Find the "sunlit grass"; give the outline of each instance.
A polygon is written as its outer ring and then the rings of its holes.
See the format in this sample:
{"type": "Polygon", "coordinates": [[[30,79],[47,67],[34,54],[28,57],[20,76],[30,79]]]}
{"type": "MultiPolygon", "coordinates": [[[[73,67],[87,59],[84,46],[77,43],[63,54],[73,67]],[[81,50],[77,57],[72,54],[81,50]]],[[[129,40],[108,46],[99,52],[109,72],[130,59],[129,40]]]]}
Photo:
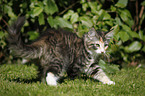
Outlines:
{"type": "Polygon", "coordinates": [[[85,79],[87,80],[81,79],[77,79],[73,80],[65,79],[62,83],[55,87],[47,85],[38,81],[37,82],[25,83],[21,80],[26,79],[25,76],[30,79],[31,75],[33,79],[35,76],[33,77],[32,74],[36,75],[35,66],[30,66],[20,65],[18,66],[22,68],[21,69],[17,68],[17,65],[10,65],[6,66],[7,65],[3,65],[1,66],[0,67],[1,68],[0,75],[0,96],[145,96],[145,70],[140,68],[136,69],[137,68],[122,69],[122,70],[117,72],[114,74],[109,74],[109,76],[112,80],[116,82],[116,84],[114,85],[103,85],[102,83],[94,81],[90,79],[85,79]],[[19,82],[14,79],[19,78],[20,80],[19,82]],[[25,70],[24,71],[22,66],[24,66],[25,70]],[[21,72],[20,73],[17,69],[21,70],[21,72]],[[13,66],[13,68],[7,68],[11,66],[12,67],[13,66]],[[29,71],[33,69],[33,73],[32,71],[29,71]],[[24,76],[19,76],[22,75],[24,76]]]}

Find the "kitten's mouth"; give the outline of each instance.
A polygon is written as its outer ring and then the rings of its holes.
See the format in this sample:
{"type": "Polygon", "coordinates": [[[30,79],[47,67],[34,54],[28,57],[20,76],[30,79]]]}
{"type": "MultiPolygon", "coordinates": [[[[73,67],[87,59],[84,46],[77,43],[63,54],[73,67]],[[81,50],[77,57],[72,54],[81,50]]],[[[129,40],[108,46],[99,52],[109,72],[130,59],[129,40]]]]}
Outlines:
{"type": "Polygon", "coordinates": [[[103,52],[103,53],[98,54],[97,58],[101,59],[107,62],[110,62],[110,56],[103,52]]]}

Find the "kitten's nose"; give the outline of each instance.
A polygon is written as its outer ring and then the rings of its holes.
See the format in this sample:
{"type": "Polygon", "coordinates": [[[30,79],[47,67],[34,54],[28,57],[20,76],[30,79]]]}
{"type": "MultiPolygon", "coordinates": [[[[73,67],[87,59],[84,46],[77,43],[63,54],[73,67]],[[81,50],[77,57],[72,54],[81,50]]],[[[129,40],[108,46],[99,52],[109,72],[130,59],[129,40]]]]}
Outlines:
{"type": "Polygon", "coordinates": [[[105,53],[105,51],[101,51],[101,53],[105,53]]]}

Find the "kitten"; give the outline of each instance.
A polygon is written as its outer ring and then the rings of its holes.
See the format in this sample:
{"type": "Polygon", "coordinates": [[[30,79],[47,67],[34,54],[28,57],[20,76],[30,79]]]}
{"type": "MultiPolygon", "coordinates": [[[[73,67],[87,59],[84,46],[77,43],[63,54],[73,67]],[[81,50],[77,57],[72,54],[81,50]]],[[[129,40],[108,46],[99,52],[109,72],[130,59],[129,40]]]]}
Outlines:
{"type": "Polygon", "coordinates": [[[111,81],[106,75],[103,71],[96,63],[99,55],[104,54],[108,44],[108,40],[112,37],[112,33],[104,34],[100,32],[97,32],[92,28],[88,33],[84,34],[83,38],[79,38],[76,34],[60,30],[50,30],[38,38],[37,40],[30,44],[23,44],[20,32],[23,25],[24,25],[25,17],[19,17],[17,21],[11,26],[8,28],[9,38],[8,36],[9,47],[12,51],[14,55],[28,59],[34,59],[38,58],[40,62],[40,64],[43,69],[42,74],[43,72],[43,77],[49,86],[50,85],[57,85],[57,81],[62,77],[64,72],[66,72],[69,77],[73,78],[79,75],[81,74],[79,73],[84,73],[93,78],[100,81],[104,84],[115,84],[115,82],[111,81]]]}

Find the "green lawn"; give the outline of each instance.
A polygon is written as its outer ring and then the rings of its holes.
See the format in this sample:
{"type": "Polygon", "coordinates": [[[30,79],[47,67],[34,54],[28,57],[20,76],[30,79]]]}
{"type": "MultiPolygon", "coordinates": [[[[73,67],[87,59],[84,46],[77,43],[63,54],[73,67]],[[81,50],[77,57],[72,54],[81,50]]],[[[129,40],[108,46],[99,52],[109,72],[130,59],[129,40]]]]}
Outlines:
{"type": "Polygon", "coordinates": [[[83,79],[79,79],[71,80],[65,79],[63,83],[55,87],[46,85],[47,84],[40,83],[39,81],[35,82],[28,83],[24,83],[23,80],[30,81],[28,80],[35,79],[36,77],[37,71],[34,65],[27,67],[29,66],[23,65],[4,65],[0,66],[0,96],[145,96],[145,70],[140,68],[136,69],[136,68],[123,69],[119,71],[114,74],[109,74],[109,76],[112,80],[116,82],[116,84],[114,85],[103,85],[102,83],[93,81],[94,80],[89,79],[85,80],[83,79]]]}

